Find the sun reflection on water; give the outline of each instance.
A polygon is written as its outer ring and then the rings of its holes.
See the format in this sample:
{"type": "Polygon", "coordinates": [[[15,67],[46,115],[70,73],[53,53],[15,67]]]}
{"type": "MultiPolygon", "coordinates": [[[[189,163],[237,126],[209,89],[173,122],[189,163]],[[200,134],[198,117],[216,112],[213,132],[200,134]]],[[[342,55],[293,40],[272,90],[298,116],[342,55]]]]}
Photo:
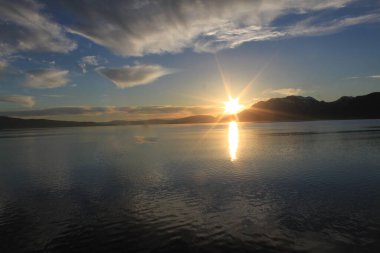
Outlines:
{"type": "Polygon", "coordinates": [[[228,141],[229,147],[230,159],[231,161],[235,161],[237,158],[237,151],[239,143],[239,136],[238,129],[238,125],[236,121],[233,121],[229,122],[229,124],[228,141]]]}

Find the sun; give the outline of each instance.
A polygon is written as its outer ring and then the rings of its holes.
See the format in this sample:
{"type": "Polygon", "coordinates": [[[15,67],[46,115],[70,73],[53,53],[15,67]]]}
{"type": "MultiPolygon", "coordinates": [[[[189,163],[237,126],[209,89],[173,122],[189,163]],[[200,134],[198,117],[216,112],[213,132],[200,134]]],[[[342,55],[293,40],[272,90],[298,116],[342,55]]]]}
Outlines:
{"type": "Polygon", "coordinates": [[[232,99],[231,97],[230,100],[227,102],[225,102],[225,113],[230,114],[236,114],[241,110],[244,108],[239,102],[238,98],[232,99]]]}

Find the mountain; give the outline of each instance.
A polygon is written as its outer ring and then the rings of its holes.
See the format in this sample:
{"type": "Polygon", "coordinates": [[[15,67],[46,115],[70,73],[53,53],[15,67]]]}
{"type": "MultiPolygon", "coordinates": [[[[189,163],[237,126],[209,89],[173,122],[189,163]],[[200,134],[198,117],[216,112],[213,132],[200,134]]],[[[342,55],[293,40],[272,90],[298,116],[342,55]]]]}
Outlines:
{"type": "Polygon", "coordinates": [[[282,98],[273,98],[266,101],[262,101],[255,104],[249,108],[239,113],[238,117],[240,121],[277,121],[300,120],[336,119],[365,119],[380,118],[380,92],[376,92],[367,95],[354,97],[348,97],[346,96],[332,102],[319,101],[311,97],[294,96],[290,96],[282,98]]]}
{"type": "Polygon", "coordinates": [[[121,120],[105,122],[87,122],[67,121],[63,121],[40,119],[25,119],[15,118],[4,116],[0,116],[0,129],[30,128],[41,128],[64,127],[71,127],[94,126],[106,126],[129,125],[164,124],[181,124],[204,123],[211,123],[216,121],[215,117],[208,115],[197,115],[193,116],[175,119],[151,119],[147,120],[127,121],[121,120]]]}
{"type": "MultiPolygon", "coordinates": [[[[311,97],[294,96],[290,96],[282,98],[274,98],[256,103],[249,108],[236,115],[220,117],[222,122],[231,120],[248,121],[293,121],[310,120],[333,119],[369,119],[380,118],[380,92],[376,92],[364,96],[350,97],[345,96],[335,101],[331,102],[319,101],[311,97]]],[[[104,122],[86,122],[64,121],[37,119],[23,119],[0,116],[0,129],[25,128],[67,127],[90,126],[132,125],[157,124],[181,124],[204,123],[214,123],[217,121],[215,117],[208,115],[197,115],[188,117],[175,119],[155,119],[132,121],[123,121],[123,120],[104,122]]]]}
{"type": "Polygon", "coordinates": [[[59,127],[67,127],[88,126],[94,126],[98,125],[97,123],[93,122],[86,122],[64,121],[51,120],[41,119],[23,119],[15,118],[4,116],[0,116],[0,129],[11,128],[38,128],[59,127]]]}

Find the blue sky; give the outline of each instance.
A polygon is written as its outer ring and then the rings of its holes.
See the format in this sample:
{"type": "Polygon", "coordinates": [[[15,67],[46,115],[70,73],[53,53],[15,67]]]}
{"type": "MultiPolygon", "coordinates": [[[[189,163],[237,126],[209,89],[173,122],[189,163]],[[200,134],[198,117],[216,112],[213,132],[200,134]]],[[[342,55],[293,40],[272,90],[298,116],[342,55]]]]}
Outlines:
{"type": "Polygon", "coordinates": [[[232,97],[240,96],[240,101],[247,106],[266,98],[293,95],[312,96],[321,100],[332,101],[344,95],[353,96],[379,91],[380,79],[380,1],[331,0],[237,1],[222,0],[192,1],[188,0],[166,1],[155,0],[125,1],[74,1],[0,0],[0,115],[24,117],[81,120],[101,120],[176,117],[198,114],[217,114],[222,112],[223,102],[227,100],[226,85],[232,97]]]}

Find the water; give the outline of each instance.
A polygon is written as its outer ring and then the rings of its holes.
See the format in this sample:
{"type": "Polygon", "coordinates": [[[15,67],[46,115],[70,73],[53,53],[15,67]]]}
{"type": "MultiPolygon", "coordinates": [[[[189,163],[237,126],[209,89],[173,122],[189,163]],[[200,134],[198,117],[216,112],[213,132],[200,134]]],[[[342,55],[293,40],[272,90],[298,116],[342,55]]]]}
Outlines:
{"type": "Polygon", "coordinates": [[[216,125],[177,125],[68,128],[4,131],[0,132],[0,252],[170,252],[237,252],[241,251],[278,252],[380,252],[380,120],[361,120],[357,121],[331,121],[284,123],[235,123],[216,125]]]}

